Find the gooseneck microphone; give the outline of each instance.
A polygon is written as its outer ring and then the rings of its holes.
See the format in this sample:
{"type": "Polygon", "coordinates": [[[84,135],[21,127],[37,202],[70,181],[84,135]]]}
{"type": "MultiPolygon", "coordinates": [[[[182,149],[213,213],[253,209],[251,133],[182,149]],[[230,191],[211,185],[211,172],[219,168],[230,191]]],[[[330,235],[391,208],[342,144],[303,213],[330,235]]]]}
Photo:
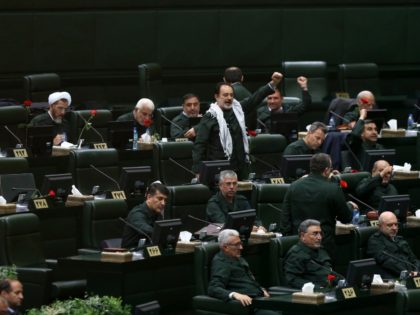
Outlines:
{"type": "Polygon", "coordinates": [[[310,262],[322,268],[323,270],[328,271],[328,272],[337,276],[340,278],[345,280],[346,278],[344,276],[337,272],[333,270],[331,269],[333,268],[329,268],[319,263],[313,259],[311,259],[310,262]]]}
{"type": "Polygon", "coordinates": [[[214,226],[218,229],[220,230],[222,227],[221,225],[217,223],[214,223],[198,218],[191,215],[188,215],[189,218],[205,223],[208,225],[210,225],[214,226]]]}
{"type": "Polygon", "coordinates": [[[283,211],[279,208],[275,206],[271,203],[266,204],[273,209],[281,213],[283,213],[283,211]]]}
{"type": "Polygon", "coordinates": [[[135,226],[126,220],[121,217],[119,217],[119,220],[126,224],[128,226],[141,235],[145,236],[152,245],[153,243],[152,238],[145,232],[140,228],[135,226]]]}
{"type": "Polygon", "coordinates": [[[373,208],[373,207],[366,203],[355,197],[351,194],[348,194],[348,196],[357,202],[365,206],[371,210],[375,211],[377,210],[373,208]]]}
{"type": "Polygon", "coordinates": [[[77,142],[78,144],[80,140],[84,132],[84,131],[88,129],[87,126],[90,125],[89,129],[92,129],[100,138],[103,143],[105,142],[103,137],[95,127],[93,127],[93,124],[89,122],[82,116],[80,112],[77,112],[78,116],[83,120],[84,124],[84,126],[81,131],[78,138],[77,142]]]}
{"type": "Polygon", "coordinates": [[[115,184],[118,190],[121,190],[119,183],[114,179],[110,176],[105,173],[94,166],[95,165],[90,164],[89,166],[102,175],[111,181],[115,184]]]}
{"type": "Polygon", "coordinates": [[[191,174],[195,177],[197,175],[189,169],[187,168],[183,165],[171,158],[169,158],[169,162],[170,161],[187,172],[191,174]]]}
{"type": "Polygon", "coordinates": [[[361,162],[354,152],[353,151],[350,146],[348,143],[347,143],[346,138],[343,142],[346,147],[354,160],[355,160],[360,168],[360,170],[363,170],[363,166],[361,162]]]}
{"type": "Polygon", "coordinates": [[[172,125],[176,127],[182,131],[185,130],[182,127],[169,119],[164,115],[161,114],[161,117],[172,125]]]}
{"type": "Polygon", "coordinates": [[[257,118],[257,122],[263,126],[267,133],[267,126],[261,119],[257,118]]]}
{"type": "Polygon", "coordinates": [[[330,109],[329,113],[338,118],[342,119],[344,121],[342,122],[350,123],[350,120],[347,119],[331,110],[330,109]]]}
{"type": "Polygon", "coordinates": [[[412,263],[406,259],[403,259],[391,254],[384,250],[383,249],[382,253],[387,256],[398,261],[402,263],[407,264],[413,267],[414,267],[414,271],[418,271],[418,266],[412,263]]]}
{"type": "Polygon", "coordinates": [[[420,106],[419,106],[416,104],[414,104],[414,107],[418,110],[420,110],[420,106]]]}
{"type": "Polygon", "coordinates": [[[250,154],[249,156],[254,159],[258,162],[259,162],[269,167],[270,168],[275,170],[279,170],[279,168],[278,167],[263,160],[262,159],[250,154]]]}
{"type": "Polygon", "coordinates": [[[20,138],[13,132],[9,129],[7,125],[3,125],[3,128],[11,135],[17,140],[17,144],[20,146],[23,146],[23,144],[20,138]]]}

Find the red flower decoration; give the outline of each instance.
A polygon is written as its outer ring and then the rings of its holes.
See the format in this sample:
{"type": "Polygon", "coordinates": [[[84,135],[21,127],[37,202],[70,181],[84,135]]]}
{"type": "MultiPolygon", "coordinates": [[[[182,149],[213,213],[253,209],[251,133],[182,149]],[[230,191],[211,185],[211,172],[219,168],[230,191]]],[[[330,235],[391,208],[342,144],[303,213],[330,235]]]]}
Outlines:
{"type": "Polygon", "coordinates": [[[340,180],[340,187],[344,189],[348,188],[348,183],[344,180],[340,180]]]}
{"type": "Polygon", "coordinates": [[[96,109],[92,109],[91,111],[90,109],[90,115],[92,116],[96,116],[97,112],[97,110],[96,109]]]}
{"type": "Polygon", "coordinates": [[[23,105],[26,107],[30,107],[32,105],[32,101],[28,99],[26,100],[24,100],[23,105]]]}
{"type": "Polygon", "coordinates": [[[332,274],[328,274],[327,276],[327,280],[330,282],[334,281],[336,278],[336,276],[332,274]]]}
{"type": "Polygon", "coordinates": [[[54,190],[50,190],[48,193],[49,196],[53,198],[57,195],[56,194],[54,190]]]}
{"type": "Polygon", "coordinates": [[[353,169],[352,168],[351,173],[357,173],[360,172],[356,169],[353,169]]]}
{"type": "Polygon", "coordinates": [[[361,98],[361,103],[364,104],[368,104],[369,102],[370,101],[366,98],[361,98]]]}
{"type": "Polygon", "coordinates": [[[143,122],[143,124],[146,128],[151,126],[153,124],[153,120],[146,118],[145,118],[143,122]]]}
{"type": "Polygon", "coordinates": [[[257,135],[256,131],[254,130],[248,130],[247,132],[249,136],[254,137],[257,135]]]}

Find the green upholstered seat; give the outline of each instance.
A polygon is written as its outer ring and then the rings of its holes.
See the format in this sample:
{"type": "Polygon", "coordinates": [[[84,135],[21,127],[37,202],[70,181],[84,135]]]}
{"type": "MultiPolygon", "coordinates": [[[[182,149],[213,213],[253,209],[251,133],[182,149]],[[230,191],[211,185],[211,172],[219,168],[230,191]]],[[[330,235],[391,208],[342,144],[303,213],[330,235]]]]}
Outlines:
{"type": "Polygon", "coordinates": [[[189,183],[194,176],[193,174],[184,169],[191,169],[192,161],[192,154],[193,142],[188,141],[186,142],[160,142],[155,144],[153,148],[153,169],[157,178],[159,178],[165,185],[179,185],[189,183]],[[175,163],[178,163],[184,166],[184,168],[178,165],[175,163]]]}
{"type": "Polygon", "coordinates": [[[260,134],[255,137],[250,137],[249,142],[250,158],[252,162],[251,167],[251,172],[256,173],[256,178],[260,178],[265,172],[274,170],[279,168],[282,155],[284,150],[287,145],[287,140],[283,135],[279,134],[260,134]]]}
{"type": "Polygon", "coordinates": [[[93,165],[112,178],[118,181],[120,173],[118,162],[118,152],[114,149],[85,149],[72,151],[70,154],[69,161],[69,171],[72,173],[75,185],[84,194],[91,194],[92,186],[99,185],[102,191],[111,190],[119,190],[115,183],[89,166],[93,165]]]}
{"type": "Polygon", "coordinates": [[[164,137],[170,138],[171,136],[170,135],[171,123],[166,120],[167,119],[171,121],[175,117],[182,112],[183,109],[182,106],[173,106],[169,107],[165,107],[159,108],[155,111],[155,121],[158,132],[160,134],[161,138],[164,137]],[[166,119],[162,118],[163,115],[166,119]]]}
{"type": "Polygon", "coordinates": [[[0,174],[11,174],[24,173],[28,173],[29,171],[29,167],[28,160],[25,158],[7,157],[0,157],[0,174]]]}
{"type": "Polygon", "coordinates": [[[218,243],[211,243],[199,246],[195,248],[194,259],[194,266],[196,289],[196,296],[193,297],[193,307],[196,315],[216,315],[223,314],[246,315],[251,313],[249,309],[242,306],[239,301],[231,301],[227,302],[208,296],[207,292],[211,270],[211,265],[213,257],[219,250],[218,243]]]}
{"type": "Polygon", "coordinates": [[[162,69],[159,63],[146,63],[138,65],[139,85],[139,94],[140,98],[147,98],[151,99],[154,103],[156,107],[160,107],[159,106],[165,99],[162,81],[162,69]]]}
{"type": "Polygon", "coordinates": [[[257,215],[260,219],[264,227],[268,229],[270,224],[274,223],[277,225],[276,230],[278,230],[280,226],[281,214],[281,209],[284,197],[290,185],[288,184],[256,184],[253,188],[251,199],[251,203],[253,208],[254,206],[257,211],[257,215]]]}
{"type": "Polygon", "coordinates": [[[370,227],[361,227],[355,230],[356,231],[357,239],[357,255],[358,255],[357,259],[361,259],[370,258],[366,256],[368,241],[371,236],[377,231],[378,231],[378,227],[368,226],[370,227]]]}
{"type": "MultiPolygon", "coordinates": [[[[347,188],[343,189],[343,191],[347,194],[352,194],[352,195],[357,197],[355,193],[356,188],[361,180],[370,176],[370,173],[366,172],[358,172],[354,173],[341,173],[340,178],[346,182],[347,182],[347,188]]],[[[349,199],[353,201],[355,200],[349,199]]]]}
{"type": "Polygon", "coordinates": [[[34,102],[48,102],[48,96],[52,93],[60,90],[61,86],[61,81],[59,75],[55,73],[42,73],[40,74],[33,74],[24,76],[23,81],[24,87],[24,91],[25,99],[31,100],[34,102]]]}
{"type": "Polygon", "coordinates": [[[200,219],[205,220],[206,218],[206,208],[208,200],[211,196],[211,192],[207,186],[200,184],[194,185],[172,186],[168,187],[170,192],[165,215],[166,218],[181,218],[183,225],[183,229],[193,233],[197,231],[207,224],[190,218],[187,215],[191,215],[200,219]]]}
{"type": "Polygon", "coordinates": [[[125,201],[123,200],[106,199],[102,200],[94,200],[85,202],[83,207],[82,222],[82,234],[83,246],[84,248],[101,249],[101,242],[108,239],[121,238],[123,231],[123,222],[119,221],[119,217],[126,218],[129,210],[125,201]]]}
{"type": "Polygon", "coordinates": [[[377,64],[373,63],[346,63],[344,64],[338,64],[338,76],[340,88],[340,91],[349,93],[349,97],[356,97],[359,92],[365,90],[371,91],[375,95],[380,95],[379,77],[379,73],[377,64]]]}

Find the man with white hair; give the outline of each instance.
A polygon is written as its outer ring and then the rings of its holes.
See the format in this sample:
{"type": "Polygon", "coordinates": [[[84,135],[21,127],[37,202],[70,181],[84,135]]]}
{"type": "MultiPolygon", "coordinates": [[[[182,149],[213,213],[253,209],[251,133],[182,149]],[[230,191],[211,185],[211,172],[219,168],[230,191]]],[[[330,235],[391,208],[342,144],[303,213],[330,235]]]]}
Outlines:
{"type": "MultiPolygon", "coordinates": [[[[252,307],[252,299],[258,297],[269,297],[269,293],[257,282],[251,272],[247,261],[240,255],[243,248],[238,232],[236,230],[226,229],[220,232],[218,238],[220,252],[215,255],[212,261],[211,271],[211,275],[208,288],[208,295],[222,300],[226,302],[233,300],[237,300],[245,307],[252,307]]],[[[254,314],[263,315],[278,315],[279,313],[267,310],[253,309],[254,314]]]]}
{"type": "Polygon", "coordinates": [[[193,165],[192,169],[194,173],[199,174],[201,161],[212,160],[229,160],[233,170],[237,171],[239,179],[243,179],[248,177],[249,169],[249,147],[245,123],[246,115],[257,107],[265,97],[273,93],[275,88],[281,80],[283,76],[278,72],[274,72],[269,83],[263,86],[255,92],[252,96],[241,102],[234,99],[234,94],[232,86],[229,83],[221,82],[216,85],[216,90],[214,96],[216,101],[210,105],[210,108],[203,117],[200,122],[195,142],[193,148],[193,165]]]}
{"type": "Polygon", "coordinates": [[[141,98],[137,103],[133,111],[122,115],[117,118],[117,121],[134,121],[138,132],[139,136],[145,133],[148,128],[151,136],[155,133],[155,128],[153,124],[153,112],[155,108],[153,101],[147,98],[141,98]]]}
{"type": "Polygon", "coordinates": [[[62,92],[55,92],[49,95],[48,101],[49,105],[48,112],[38,115],[32,119],[29,125],[32,126],[54,126],[54,135],[53,144],[58,145],[67,139],[65,138],[69,133],[70,128],[69,123],[64,117],[72,101],[70,94],[64,91],[62,92]]]}
{"type": "Polygon", "coordinates": [[[353,128],[359,118],[361,109],[370,110],[376,107],[375,97],[371,91],[365,90],[366,91],[362,91],[357,95],[356,100],[356,104],[355,104],[351,107],[349,112],[347,112],[344,116],[345,120],[343,121],[349,122],[348,124],[350,128],[353,128]]]}

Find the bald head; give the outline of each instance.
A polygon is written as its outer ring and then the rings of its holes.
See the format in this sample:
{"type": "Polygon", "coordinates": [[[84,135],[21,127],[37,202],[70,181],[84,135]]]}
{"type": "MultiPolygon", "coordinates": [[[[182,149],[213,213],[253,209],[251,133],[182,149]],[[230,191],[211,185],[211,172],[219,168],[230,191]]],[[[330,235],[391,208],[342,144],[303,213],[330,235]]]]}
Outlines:
{"type": "Polygon", "coordinates": [[[379,221],[379,228],[381,232],[391,238],[393,238],[397,235],[398,231],[398,222],[397,218],[394,213],[393,213],[389,211],[386,211],[380,214],[378,221],[379,221]]]}
{"type": "Polygon", "coordinates": [[[381,176],[383,185],[384,184],[388,184],[391,179],[393,168],[387,161],[383,160],[379,160],[374,163],[374,165],[372,171],[372,177],[377,176],[381,176]]]}
{"type": "Polygon", "coordinates": [[[375,101],[375,97],[371,91],[365,90],[366,91],[361,91],[357,96],[356,100],[358,105],[360,109],[364,108],[368,110],[373,109],[376,103],[375,101]]]}

